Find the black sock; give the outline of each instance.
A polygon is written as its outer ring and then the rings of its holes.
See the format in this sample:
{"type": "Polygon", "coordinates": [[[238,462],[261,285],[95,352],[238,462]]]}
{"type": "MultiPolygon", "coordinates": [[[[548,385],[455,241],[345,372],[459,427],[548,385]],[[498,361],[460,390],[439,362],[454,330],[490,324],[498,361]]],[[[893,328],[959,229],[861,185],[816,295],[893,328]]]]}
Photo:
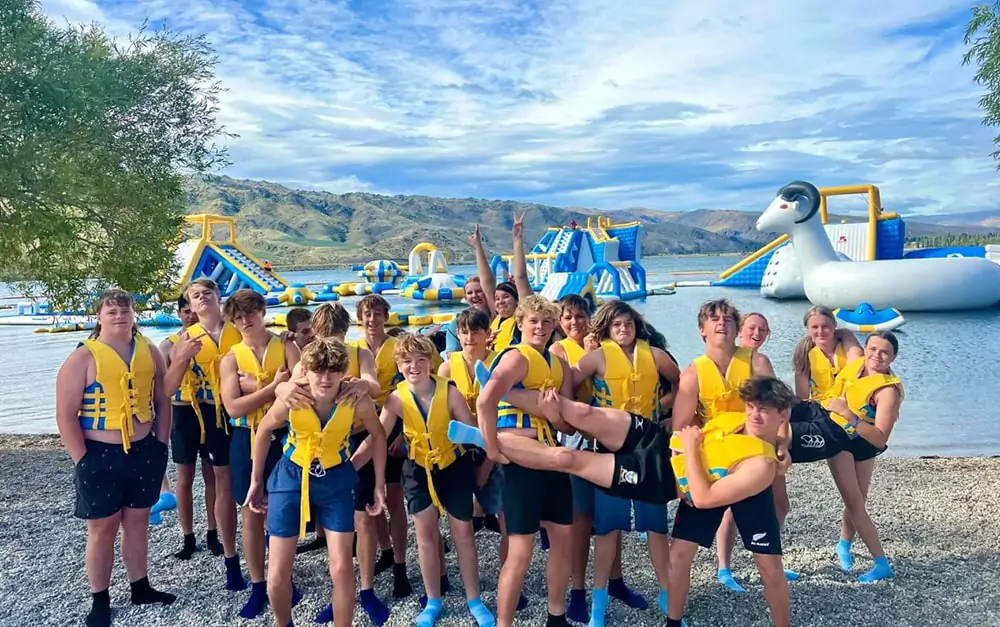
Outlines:
{"type": "Polygon", "coordinates": [[[406,563],[402,564],[393,564],[393,594],[394,598],[404,598],[412,594],[412,587],[408,578],[406,563]]]}
{"type": "Polygon", "coordinates": [[[152,588],[149,583],[148,576],[131,583],[131,599],[133,604],[140,605],[159,603],[166,605],[173,603],[177,598],[174,594],[158,591],[152,588]]]}
{"type": "Polygon", "coordinates": [[[175,557],[182,560],[189,560],[198,549],[196,542],[195,533],[184,534],[184,542],[182,550],[174,554],[175,557]]]}
{"type": "Polygon", "coordinates": [[[110,627],[111,623],[110,602],[109,589],[92,593],[92,608],[86,618],[85,625],[88,627],[110,627]]]}
{"type": "Polygon", "coordinates": [[[224,550],[218,538],[218,533],[216,529],[209,529],[206,533],[206,544],[211,553],[216,556],[220,556],[224,554],[224,550]]]}
{"type": "Polygon", "coordinates": [[[568,627],[568,623],[565,614],[558,615],[554,615],[549,613],[547,618],[546,627],[568,627]]]}
{"type": "Polygon", "coordinates": [[[666,623],[666,627],[682,627],[682,619],[672,619],[668,617],[666,623]]]}

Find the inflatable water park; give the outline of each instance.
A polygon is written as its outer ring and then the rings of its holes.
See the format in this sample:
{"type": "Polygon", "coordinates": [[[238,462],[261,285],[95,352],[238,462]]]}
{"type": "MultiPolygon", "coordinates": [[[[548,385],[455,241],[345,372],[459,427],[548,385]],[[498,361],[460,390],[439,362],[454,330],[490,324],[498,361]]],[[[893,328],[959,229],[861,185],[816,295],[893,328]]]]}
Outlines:
{"type": "MultiPolygon", "coordinates": [[[[647,289],[646,272],[641,263],[641,223],[637,221],[616,224],[608,217],[587,218],[586,226],[582,227],[575,223],[562,227],[550,227],[536,245],[525,254],[530,283],[535,291],[554,302],[568,294],[577,294],[590,299],[594,304],[609,299],[631,300],[652,295],[658,291],[647,289]]],[[[491,262],[491,268],[497,277],[508,273],[512,255],[496,255],[491,262]]]]}
{"type": "Polygon", "coordinates": [[[950,311],[987,308],[1000,304],[1000,244],[904,250],[905,222],[899,214],[884,211],[878,186],[870,185],[817,188],[810,183],[798,181],[783,187],[755,224],[758,231],[780,236],[719,274],[717,280],[676,282],[673,287],[704,286],[759,289],[761,297],[780,300],[805,300],[833,309],[842,327],[863,332],[894,329],[904,323],[903,312],[950,311]],[[867,215],[864,222],[829,221],[828,198],[861,194],[867,198],[867,215]]]}
{"type": "MultiPolygon", "coordinates": [[[[208,277],[218,283],[223,299],[244,288],[263,294],[269,307],[268,323],[284,326],[284,307],[305,306],[370,294],[392,295],[424,305],[462,305],[467,277],[450,271],[446,252],[427,242],[416,243],[404,264],[391,260],[375,260],[351,268],[359,280],[333,283],[292,283],[237,242],[235,220],[225,216],[198,214],[185,217],[186,229],[197,229],[197,234],[179,243],[175,252],[177,274],[173,280],[178,289],[196,278],[208,277]]],[[[610,298],[631,299],[672,292],[664,287],[647,290],[645,269],[641,266],[640,222],[614,224],[609,218],[599,217],[582,226],[551,227],[526,257],[533,287],[548,298],[557,299],[568,293],[582,294],[596,304],[610,298]]],[[[45,302],[22,301],[0,311],[0,325],[36,326],[38,332],[79,331],[92,329],[95,320],[84,311],[52,312],[45,302]]],[[[155,297],[136,295],[136,301],[148,307],[137,315],[140,326],[173,327],[182,324],[167,308],[158,308],[155,297]]],[[[446,323],[454,317],[454,312],[427,312],[393,311],[389,326],[421,326],[446,323]]],[[[494,257],[493,272],[506,271],[510,255],[494,257]]]]}

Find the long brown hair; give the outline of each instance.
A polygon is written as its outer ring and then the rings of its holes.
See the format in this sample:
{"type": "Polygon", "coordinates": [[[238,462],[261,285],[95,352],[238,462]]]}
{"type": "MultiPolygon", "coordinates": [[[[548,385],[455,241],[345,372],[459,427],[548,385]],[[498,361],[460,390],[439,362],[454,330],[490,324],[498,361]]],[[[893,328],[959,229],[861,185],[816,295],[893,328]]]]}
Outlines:
{"type": "Polygon", "coordinates": [[[589,331],[594,335],[598,342],[608,339],[613,320],[620,315],[630,315],[635,323],[635,340],[650,340],[650,332],[647,324],[643,316],[626,302],[618,300],[613,300],[602,305],[594,315],[589,331]]]}
{"type": "MultiPolygon", "coordinates": [[[[807,331],[806,335],[799,341],[794,350],[793,357],[793,367],[796,374],[809,374],[811,370],[809,358],[809,353],[815,345],[813,340],[807,331]]],[[[810,308],[803,317],[803,324],[808,330],[808,323],[810,318],[816,315],[820,315],[830,320],[836,329],[837,321],[833,313],[829,308],[817,305],[810,308]]],[[[840,341],[839,335],[835,335],[838,342],[840,341]]]]}

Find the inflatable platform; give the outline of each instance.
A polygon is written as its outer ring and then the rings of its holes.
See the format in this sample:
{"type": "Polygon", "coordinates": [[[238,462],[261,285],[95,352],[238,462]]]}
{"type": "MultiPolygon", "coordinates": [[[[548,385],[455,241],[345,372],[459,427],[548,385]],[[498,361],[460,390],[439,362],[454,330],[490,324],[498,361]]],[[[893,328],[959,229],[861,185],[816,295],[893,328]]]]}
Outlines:
{"type": "MultiPolygon", "coordinates": [[[[561,227],[550,227],[540,240],[526,255],[528,274],[533,288],[551,300],[556,300],[568,294],[579,294],[594,301],[612,299],[630,300],[647,296],[646,272],[641,263],[641,223],[637,221],[616,224],[608,217],[588,218],[586,226],[582,227],[574,223],[561,227]]],[[[490,263],[495,275],[502,276],[509,268],[512,255],[496,255],[490,263]]]]}
{"type": "Polygon", "coordinates": [[[423,242],[418,244],[411,250],[408,260],[408,276],[399,287],[401,296],[409,299],[442,302],[460,302],[464,297],[465,277],[450,273],[444,253],[431,243],[423,242]],[[421,257],[421,253],[426,253],[426,265],[421,257]]]}
{"type": "Polygon", "coordinates": [[[250,289],[264,294],[283,293],[290,284],[276,272],[267,270],[264,265],[236,242],[234,219],[216,215],[198,214],[185,217],[186,223],[201,226],[201,236],[182,242],[178,247],[175,255],[182,270],[176,281],[180,287],[197,278],[206,277],[218,283],[223,299],[240,289],[250,289]],[[217,226],[225,227],[223,238],[216,239],[212,229],[217,226]]]}

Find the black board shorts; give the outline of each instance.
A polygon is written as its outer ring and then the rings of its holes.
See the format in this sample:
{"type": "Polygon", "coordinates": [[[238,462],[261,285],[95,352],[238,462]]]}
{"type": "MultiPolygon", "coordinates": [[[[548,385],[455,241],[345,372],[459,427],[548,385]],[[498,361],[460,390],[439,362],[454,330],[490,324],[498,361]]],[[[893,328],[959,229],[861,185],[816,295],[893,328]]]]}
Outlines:
{"type": "Polygon", "coordinates": [[[848,449],[851,444],[851,437],[836,423],[830,417],[830,412],[817,403],[810,401],[802,401],[792,406],[790,422],[791,440],[789,444],[789,450],[793,463],[810,463],[831,458],[843,451],[848,449]]]}
{"type": "Polygon", "coordinates": [[[768,555],[782,555],[782,550],[779,527],[772,489],[769,485],[764,491],[733,504],[709,509],[697,509],[682,499],[675,516],[671,538],[690,542],[706,548],[711,547],[727,509],[731,509],[735,523],[746,549],[753,553],[768,555]]]}
{"type": "Polygon", "coordinates": [[[614,455],[615,462],[613,479],[609,488],[602,488],[607,493],[611,495],[652,504],[665,504],[677,498],[676,481],[671,463],[670,436],[660,424],[655,423],[635,414],[631,414],[632,422],[622,447],[614,455]]]}
{"type": "Polygon", "coordinates": [[[75,517],[83,519],[102,519],[113,515],[125,508],[136,509],[150,508],[159,500],[161,483],[165,473],[168,459],[168,447],[151,433],[143,439],[131,442],[129,452],[125,452],[122,444],[85,440],[86,452],[74,468],[74,480],[76,496],[75,517]]]}

